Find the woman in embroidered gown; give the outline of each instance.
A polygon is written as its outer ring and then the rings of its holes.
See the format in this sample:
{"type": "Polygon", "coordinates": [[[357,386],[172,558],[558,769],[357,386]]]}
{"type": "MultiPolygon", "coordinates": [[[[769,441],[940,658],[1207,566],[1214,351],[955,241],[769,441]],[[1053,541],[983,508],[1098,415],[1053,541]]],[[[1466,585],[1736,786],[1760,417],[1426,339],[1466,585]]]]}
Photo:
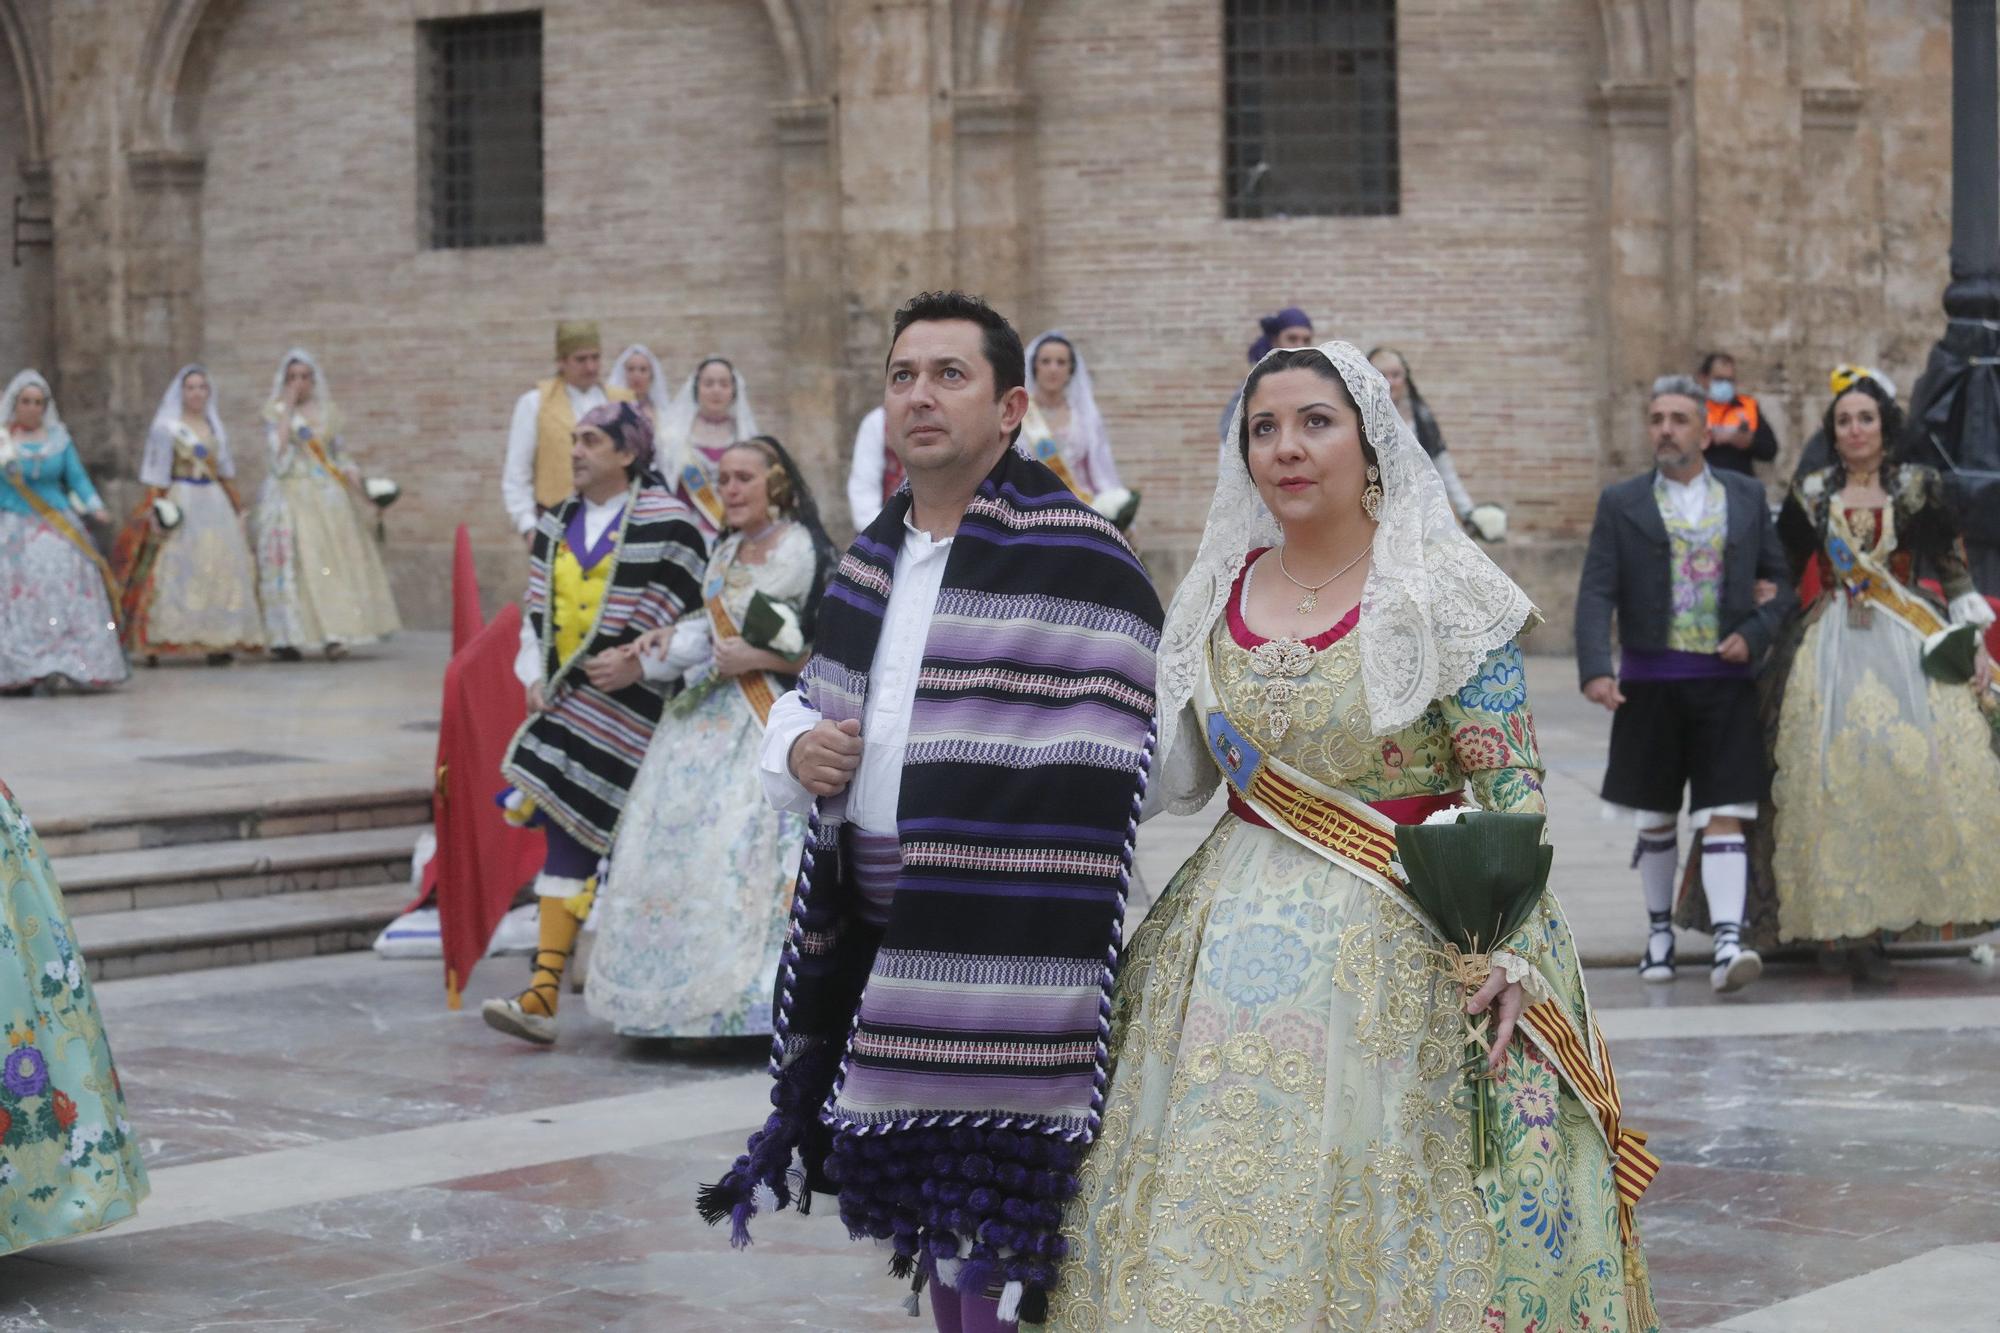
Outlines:
{"type": "Polygon", "coordinates": [[[360,472],[341,447],[340,419],[324,374],[307,351],[295,347],[281,360],[263,416],[270,468],[256,510],[256,547],[264,620],[269,643],[278,657],[296,661],[305,650],[323,647],[329,660],[343,655],[349,646],[375,641],[399,630],[400,621],[375,543],[368,535],[354,497],[361,484],[360,472]]]}
{"type": "Polygon", "coordinates": [[[101,1229],[131,1216],[148,1191],[148,1182],[82,957],[76,948],[59,887],[33,828],[5,785],[0,782],[0,1036],[0,1199],[0,1257],[46,1242],[101,1229]]]}
{"type": "Polygon", "coordinates": [[[1077,496],[1123,527],[1128,527],[1138,507],[1138,496],[1122,486],[1097,404],[1090,372],[1068,337],[1053,329],[1033,339],[1026,351],[1030,406],[1021,426],[1018,448],[1048,465],[1077,496]]]}
{"type": "Polygon", "coordinates": [[[80,511],[104,519],[105,509],[79,458],[73,441],[58,412],[48,382],[37,372],[26,369],[15,376],[0,399],[0,690],[21,693],[65,679],[79,688],[102,688],[123,682],[130,675],[113,612],[110,574],[78,517],[80,511]]]}
{"type": "Polygon", "coordinates": [[[231,481],[236,473],[209,374],[201,364],[191,364],[178,371],[164,393],[148,433],[139,479],[149,489],[129,517],[117,545],[117,564],[123,586],[124,634],[128,650],[155,666],[159,657],[204,654],[212,666],[227,663],[234,652],[261,647],[265,637],[257,594],[257,568],[245,533],[240,500],[231,481]],[[170,530],[160,524],[160,501],[170,502],[179,522],[170,530]]]}
{"type": "Polygon", "coordinates": [[[2000,857],[1991,835],[2000,825],[2000,764],[1993,732],[1976,699],[1995,673],[1983,644],[1976,653],[1973,682],[1953,685],[1929,678],[1921,667],[1925,639],[1952,624],[1991,625],[1993,612],[1971,583],[1957,524],[1936,470],[1886,457],[1884,444],[1901,438],[1902,414],[1889,388],[1868,376],[1832,398],[1823,421],[1839,460],[1796,481],[1781,513],[1779,531],[1797,575],[1816,568],[1820,591],[1792,621],[1767,670],[1765,712],[1775,767],[1769,809],[1751,846],[1758,865],[1749,917],[1775,942],[1831,941],[1848,945],[1854,966],[1866,969],[1868,943],[1976,933],[2000,917],[2000,857]],[[1917,585],[1921,574],[1937,576],[1947,601],[1935,603],[1917,585]]]}
{"type": "Polygon", "coordinates": [[[1615,1184],[1611,1149],[1624,1131],[1580,1098],[1542,1038],[1512,1024],[1524,1003],[1592,1055],[1574,1076],[1602,1100],[1608,1077],[1568,929],[1552,896],[1506,947],[1472,1006],[1497,1006],[1501,1158],[1483,1174],[1472,1171],[1468,1113],[1457,1107],[1466,997],[1426,928],[1380,871],[1335,853],[1265,801],[1275,777],[1367,827],[1385,831],[1465,801],[1501,811],[1544,812],[1541,770],[1516,635],[1535,614],[1525,595],[1459,531],[1436,472],[1396,412],[1383,379],[1351,345],[1269,352],[1249,378],[1197,561],[1170,610],[1161,654],[1159,795],[1177,812],[1200,810],[1230,766],[1231,807],[1132,937],[1113,998],[1111,1078],[1103,1125],[1064,1220],[1069,1247],[1051,1303],[1051,1327],[1085,1330],[1310,1329],[1646,1330],[1653,1324],[1643,1263],[1615,1184]]]}
{"type": "Polygon", "coordinates": [[[1433,412],[1415,383],[1407,359],[1395,347],[1380,346],[1368,352],[1370,362],[1389,383],[1400,418],[1411,430],[1441,476],[1450,506],[1462,525],[1485,541],[1501,540],[1505,532],[1505,513],[1497,505],[1476,505],[1458,473],[1433,412]]]}
{"type": "Polygon", "coordinates": [[[813,621],[835,555],[808,490],[790,456],[771,437],[756,437],[725,450],[717,465],[717,489],[725,506],[725,531],[705,574],[705,607],[636,645],[648,678],[688,684],[660,722],[628,799],[600,900],[586,996],[592,1012],[629,1037],[707,1037],[769,1033],[776,968],[784,947],[805,827],[803,818],[770,810],[763,797],[758,757],[769,707],[791,684],[810,652],[813,621]],[[789,655],[751,646],[739,633],[754,594],[797,612],[801,639],[789,655]]]}
{"type": "Polygon", "coordinates": [[[732,444],[759,434],[744,378],[727,359],[714,355],[703,360],[671,401],[658,436],[660,472],[677,496],[694,510],[705,537],[713,540],[724,524],[722,505],[715,488],[715,468],[725,450],[732,444]]]}
{"type": "Polygon", "coordinates": [[[663,370],[657,357],[644,344],[633,344],[623,350],[611,367],[607,380],[608,387],[624,390],[632,395],[637,407],[657,436],[661,422],[667,419],[671,406],[663,370]]]}

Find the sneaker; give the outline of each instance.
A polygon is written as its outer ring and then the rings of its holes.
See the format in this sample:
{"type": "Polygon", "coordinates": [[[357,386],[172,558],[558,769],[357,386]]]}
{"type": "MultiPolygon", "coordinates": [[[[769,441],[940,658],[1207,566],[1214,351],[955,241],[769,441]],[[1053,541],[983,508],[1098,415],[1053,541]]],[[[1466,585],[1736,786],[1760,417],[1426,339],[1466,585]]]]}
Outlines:
{"type": "Polygon", "coordinates": [[[481,1009],[482,1016],[487,1025],[498,1031],[538,1044],[551,1045],[556,1041],[557,1021],[554,1016],[532,1013],[525,1010],[516,998],[486,1000],[481,1009]]]}
{"type": "Polygon", "coordinates": [[[1649,913],[1650,927],[1646,947],[1637,969],[1642,980],[1651,983],[1670,983],[1676,979],[1675,936],[1668,913],[1654,915],[1649,913]]]}
{"type": "Polygon", "coordinates": [[[1715,993],[1730,993],[1748,986],[1761,975],[1761,957],[1755,950],[1740,947],[1727,954],[1718,947],[1717,959],[1711,971],[1711,984],[1715,993]]]}

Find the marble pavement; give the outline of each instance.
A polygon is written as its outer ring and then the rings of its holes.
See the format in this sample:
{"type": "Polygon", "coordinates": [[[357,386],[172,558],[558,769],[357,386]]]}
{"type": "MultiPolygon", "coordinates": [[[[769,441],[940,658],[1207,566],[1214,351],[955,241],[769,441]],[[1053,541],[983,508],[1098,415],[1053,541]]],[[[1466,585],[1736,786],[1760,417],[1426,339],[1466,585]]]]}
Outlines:
{"type": "MultiPolygon", "coordinates": [[[[111,982],[98,991],[155,1184],[137,1219],[99,1235],[0,1259],[0,1330],[375,1329],[914,1330],[874,1252],[847,1244],[831,1208],[761,1218],[752,1251],[738,1255],[692,1214],[692,1190],[730,1160],[764,1105],[757,1045],[698,1055],[616,1039],[572,1000],[556,1050],[527,1049],[444,1007],[436,966],[348,955],[111,982]]],[[[1694,969],[1675,987],[1644,987],[1622,966],[1589,974],[1618,1060],[1628,1113],[1667,1163],[1640,1213],[1666,1326],[1757,1333],[1858,1329],[1992,1329],[2000,1263],[2000,973],[1961,960],[1902,962],[1887,985],[1861,986],[1803,963],[1777,965],[1747,994],[1718,1001],[1694,969]]],[[[412,635],[368,662],[155,673],[112,699],[0,700],[0,770],[35,816],[78,805],[167,800],[153,767],[131,762],[199,727],[203,744],[254,744],[298,756],[303,782],[422,783],[433,716],[437,642],[412,635]],[[171,710],[140,706],[156,690],[171,710]]],[[[1605,728],[1575,698],[1562,662],[1531,664],[1551,771],[1562,896],[1587,955],[1614,957],[1633,931],[1627,831],[1600,823],[1589,795],[1605,728]]],[[[1157,888],[1203,826],[1149,825],[1146,872],[1157,888]]],[[[483,963],[472,996],[512,989],[520,960],[483,963]]],[[[290,782],[277,764],[235,781],[290,782]]]]}

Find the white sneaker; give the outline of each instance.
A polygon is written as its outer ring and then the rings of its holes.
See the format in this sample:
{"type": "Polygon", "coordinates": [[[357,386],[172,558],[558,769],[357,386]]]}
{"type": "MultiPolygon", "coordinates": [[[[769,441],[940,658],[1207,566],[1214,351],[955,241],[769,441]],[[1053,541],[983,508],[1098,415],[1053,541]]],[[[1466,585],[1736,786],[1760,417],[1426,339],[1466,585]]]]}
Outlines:
{"type": "Polygon", "coordinates": [[[1758,979],[1761,974],[1761,957],[1756,951],[1741,947],[1734,954],[1719,957],[1711,972],[1711,984],[1715,993],[1729,993],[1742,989],[1758,979]]]}
{"type": "Polygon", "coordinates": [[[554,1016],[532,1013],[525,1010],[516,998],[486,1000],[481,1007],[482,1018],[489,1026],[499,1031],[537,1044],[552,1045],[556,1041],[557,1021],[554,1016]]]}

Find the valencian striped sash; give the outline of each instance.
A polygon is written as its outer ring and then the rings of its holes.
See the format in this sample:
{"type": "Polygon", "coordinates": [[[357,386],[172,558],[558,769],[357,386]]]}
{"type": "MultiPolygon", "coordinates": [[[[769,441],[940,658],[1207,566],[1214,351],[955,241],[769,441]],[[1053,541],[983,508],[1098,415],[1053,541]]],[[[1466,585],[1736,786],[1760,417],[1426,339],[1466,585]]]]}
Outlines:
{"type": "MultiPolygon", "coordinates": [[[[955,533],[920,666],[898,803],[898,866],[886,921],[871,923],[880,874],[866,843],[843,839],[844,800],[821,800],[808,841],[781,980],[781,1016],[773,1056],[775,1113],[726,1177],[701,1195],[703,1216],[735,1221],[733,1239],[746,1244],[758,1183],[789,1203],[792,1154],[802,1155],[807,1189],[835,1191],[850,1233],[888,1241],[904,1277],[937,1258],[962,1258],[961,1288],[996,1280],[1022,1284],[1029,1319],[1053,1275],[1061,1193],[1102,1121],[1110,1008],[1138,812],[1153,738],[1155,658],[1163,615],[1147,577],[1114,525],[1083,505],[1047,468],[1008,449],[983,481],[955,533]]],[[[823,719],[861,719],[912,497],[899,492],[847,552],[825,597],[801,690],[823,719]]]]}

